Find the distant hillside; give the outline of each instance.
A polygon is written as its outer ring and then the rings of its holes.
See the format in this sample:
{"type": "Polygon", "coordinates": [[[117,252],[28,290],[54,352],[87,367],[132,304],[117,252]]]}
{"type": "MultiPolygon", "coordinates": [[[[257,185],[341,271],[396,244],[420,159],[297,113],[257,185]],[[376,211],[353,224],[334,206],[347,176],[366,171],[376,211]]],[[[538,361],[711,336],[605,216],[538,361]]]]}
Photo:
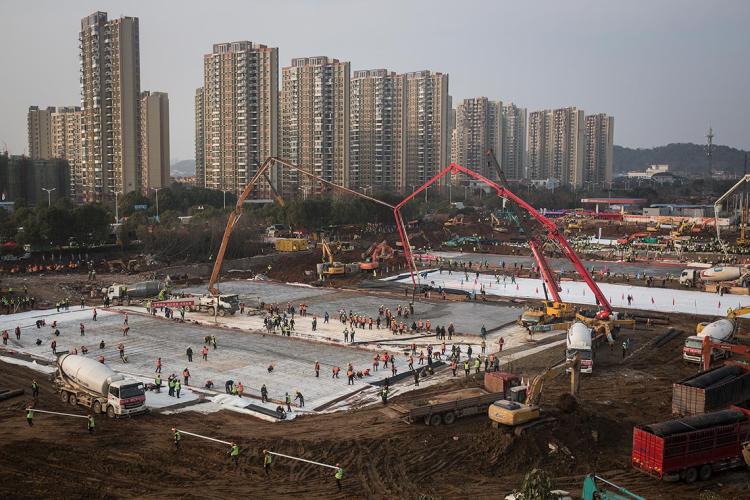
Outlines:
{"type": "MultiPolygon", "coordinates": [[[[643,170],[651,164],[669,164],[672,171],[684,174],[699,174],[707,172],[707,162],[704,145],[688,143],[675,143],[648,149],[633,149],[614,145],[614,172],[620,173],[632,170],[643,170]]],[[[725,146],[715,146],[713,157],[713,169],[742,174],[745,151],[725,146]]]]}
{"type": "Polygon", "coordinates": [[[172,177],[189,177],[195,175],[195,159],[190,159],[188,160],[181,160],[171,164],[170,168],[172,177]]]}

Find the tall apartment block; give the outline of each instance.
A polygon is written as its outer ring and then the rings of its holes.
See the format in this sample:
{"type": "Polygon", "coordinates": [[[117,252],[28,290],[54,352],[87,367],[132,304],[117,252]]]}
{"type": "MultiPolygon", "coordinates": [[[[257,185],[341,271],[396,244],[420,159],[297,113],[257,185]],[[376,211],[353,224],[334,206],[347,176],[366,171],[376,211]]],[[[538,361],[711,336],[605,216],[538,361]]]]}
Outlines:
{"type": "Polygon", "coordinates": [[[356,189],[370,189],[376,191],[391,191],[397,189],[399,179],[403,179],[405,140],[405,93],[404,76],[382,69],[354,71],[351,83],[349,187],[356,189]]]}
{"type": "Polygon", "coordinates": [[[613,147],[614,117],[601,113],[585,117],[585,154],[583,170],[584,185],[588,187],[599,187],[612,181],[613,173],[613,147]]]}
{"type": "Polygon", "coordinates": [[[581,187],[583,183],[583,163],[585,142],[584,125],[584,111],[573,107],[550,110],[537,111],[529,114],[528,123],[528,175],[531,180],[554,178],[560,181],[562,185],[570,185],[576,187],[581,187]]]}
{"type": "Polygon", "coordinates": [[[139,149],[138,114],[140,89],[139,32],[138,18],[126,17],[108,20],[105,12],[96,12],[82,19],[79,37],[82,123],[81,142],[81,184],[84,198],[88,200],[99,200],[113,198],[117,192],[126,193],[140,188],[139,149]]]}
{"type": "Polygon", "coordinates": [[[525,167],[526,151],[527,119],[527,109],[518,107],[511,102],[502,106],[500,150],[495,153],[507,179],[512,180],[518,180],[526,177],[525,167]]]}
{"type": "Polygon", "coordinates": [[[169,184],[170,170],[169,100],[167,93],[146,91],[141,94],[139,114],[140,120],[139,130],[141,135],[140,140],[140,158],[139,163],[141,171],[140,176],[142,193],[148,195],[150,190],[162,188],[169,184]]]}
{"type": "Polygon", "coordinates": [[[51,118],[52,158],[66,159],[70,167],[70,196],[77,199],[81,193],[81,127],[82,113],[80,107],[57,107],[51,118]]]}
{"type": "MultiPolygon", "coordinates": [[[[241,193],[267,157],[278,155],[278,133],[279,123],[278,94],[278,49],[247,41],[215,44],[211,53],[203,55],[204,71],[204,86],[196,92],[196,173],[199,185],[208,188],[241,193]]],[[[251,196],[256,198],[269,197],[270,189],[266,182],[259,182],[251,196]]],[[[272,168],[270,180],[277,185],[276,170],[272,168]]]]}
{"type": "Polygon", "coordinates": [[[455,162],[490,179],[497,179],[495,168],[487,162],[486,153],[488,149],[492,149],[499,158],[501,153],[502,143],[501,127],[503,103],[499,101],[491,101],[485,97],[463,99],[456,109],[455,148],[455,162]]]}
{"type": "Polygon", "coordinates": [[[404,162],[404,171],[398,185],[398,189],[405,190],[422,184],[449,164],[451,151],[450,98],[448,94],[448,75],[425,70],[405,74],[406,97],[407,101],[406,120],[406,152],[404,162]]]}
{"type": "Polygon", "coordinates": [[[41,109],[37,106],[31,106],[28,111],[27,118],[28,144],[28,151],[29,155],[32,160],[46,160],[52,158],[52,148],[51,125],[52,115],[55,111],[55,107],[49,107],[45,109],[41,109]]]}
{"type": "Polygon", "coordinates": [[[204,95],[204,87],[196,88],[194,101],[195,125],[195,171],[196,185],[200,187],[205,187],[205,143],[204,122],[205,118],[204,95]]]}
{"type": "MultiPolygon", "coordinates": [[[[291,65],[282,69],[281,115],[282,157],[335,184],[349,187],[350,63],[327,57],[292,58],[291,65]]],[[[313,183],[307,178],[285,169],[283,173],[283,193],[291,197],[300,189],[303,196],[318,194],[328,190],[320,183],[313,183]]]]}

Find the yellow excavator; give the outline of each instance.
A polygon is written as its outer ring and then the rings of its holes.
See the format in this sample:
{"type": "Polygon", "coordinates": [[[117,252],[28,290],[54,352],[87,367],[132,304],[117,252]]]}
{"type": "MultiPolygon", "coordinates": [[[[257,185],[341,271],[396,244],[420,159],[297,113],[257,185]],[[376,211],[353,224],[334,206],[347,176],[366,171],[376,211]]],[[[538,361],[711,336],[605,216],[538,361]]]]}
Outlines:
{"type": "Polygon", "coordinates": [[[346,273],[346,268],[343,263],[335,261],[329,244],[325,240],[321,240],[321,245],[323,257],[323,262],[322,275],[329,276],[342,275],[346,273]]]}
{"type": "Polygon", "coordinates": [[[509,400],[498,400],[488,407],[488,415],[495,428],[502,425],[514,428],[515,433],[519,435],[527,429],[541,424],[551,422],[553,418],[543,418],[542,412],[539,406],[545,381],[555,377],[566,371],[570,371],[570,393],[574,396],[578,395],[580,366],[580,355],[576,354],[573,358],[546,370],[534,378],[528,386],[519,386],[511,388],[509,400]]]}

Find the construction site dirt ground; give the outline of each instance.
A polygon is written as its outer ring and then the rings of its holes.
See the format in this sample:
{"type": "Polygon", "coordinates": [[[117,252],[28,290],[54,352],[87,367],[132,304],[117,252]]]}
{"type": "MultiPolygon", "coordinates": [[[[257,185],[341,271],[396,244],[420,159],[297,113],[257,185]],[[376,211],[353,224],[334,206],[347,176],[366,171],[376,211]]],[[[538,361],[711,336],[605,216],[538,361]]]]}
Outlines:
{"type": "MultiPolygon", "coordinates": [[[[750,487],[750,474],[744,469],[718,474],[711,480],[692,484],[664,483],[634,471],[629,465],[633,425],[670,419],[672,383],[696,372],[697,367],[681,361],[681,342],[694,328],[695,318],[684,316],[673,324],[684,333],[657,349],[652,342],[666,327],[623,333],[632,340],[632,349],[623,361],[620,349],[602,348],[597,355],[595,373],[582,378],[577,408],[566,413],[557,408],[558,400],[568,389],[568,379],[562,375],[546,384],[541,406],[558,420],[553,424],[529,430],[519,438],[507,430],[493,428],[485,415],[459,419],[454,425],[433,427],[402,422],[394,411],[382,404],[331,414],[303,416],[290,422],[272,423],[229,412],[203,414],[188,411],[169,415],[157,412],[131,419],[111,420],[99,417],[94,435],[89,435],[82,420],[56,418],[38,414],[31,429],[23,417],[31,379],[35,376],[42,386],[38,408],[67,412],[72,408],[61,402],[44,376],[23,366],[0,363],[0,386],[27,389],[27,395],[0,402],[0,467],[6,480],[0,481],[0,498],[64,497],[69,498],[183,497],[194,498],[258,497],[355,498],[500,498],[519,486],[525,473],[537,466],[553,476],[556,487],[579,493],[583,475],[594,472],[647,498],[697,498],[701,490],[710,490],[726,498],[746,498],[750,487]],[[331,464],[340,463],[346,472],[342,493],[337,492],[332,469],[276,458],[269,478],[263,474],[261,450],[265,449],[331,464]],[[230,465],[227,446],[184,436],[179,453],[174,449],[170,428],[174,427],[238,443],[242,451],[237,469],[230,465]]],[[[509,369],[528,378],[559,361],[564,356],[560,348],[551,348],[513,362],[509,369]]],[[[477,387],[479,379],[459,377],[442,384],[396,396],[394,403],[409,403],[450,389],[477,387]]]]}

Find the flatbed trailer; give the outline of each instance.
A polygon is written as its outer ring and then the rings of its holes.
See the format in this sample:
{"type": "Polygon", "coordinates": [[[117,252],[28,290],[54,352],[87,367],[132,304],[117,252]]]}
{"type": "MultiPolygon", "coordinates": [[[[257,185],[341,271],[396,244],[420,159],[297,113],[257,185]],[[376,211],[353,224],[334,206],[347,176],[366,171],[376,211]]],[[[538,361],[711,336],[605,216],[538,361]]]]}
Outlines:
{"type": "Polygon", "coordinates": [[[479,414],[486,415],[489,407],[492,403],[505,397],[503,392],[491,393],[479,388],[454,391],[440,395],[430,400],[416,402],[409,406],[394,404],[390,405],[392,409],[400,413],[403,420],[409,423],[422,421],[426,425],[436,426],[442,423],[449,425],[453,424],[457,418],[479,414]]]}
{"type": "Polygon", "coordinates": [[[750,367],[738,364],[727,364],[698,374],[673,384],[672,413],[678,415],[687,416],[706,413],[726,408],[731,405],[742,402],[750,398],[750,367]]]}

